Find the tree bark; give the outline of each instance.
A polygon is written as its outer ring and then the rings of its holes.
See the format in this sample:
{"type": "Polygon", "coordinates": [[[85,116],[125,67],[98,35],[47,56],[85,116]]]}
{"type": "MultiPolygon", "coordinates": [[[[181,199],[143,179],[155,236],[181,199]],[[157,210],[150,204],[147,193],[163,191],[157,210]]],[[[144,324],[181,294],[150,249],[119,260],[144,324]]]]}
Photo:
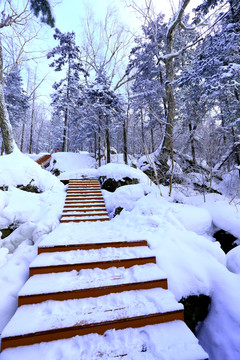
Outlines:
{"type": "Polygon", "coordinates": [[[110,138],[109,129],[107,126],[106,131],[106,139],[107,155],[107,163],[110,163],[111,162],[110,147],[110,138]]]}
{"type": "Polygon", "coordinates": [[[9,154],[12,153],[17,146],[14,140],[13,136],[12,127],[9,118],[4,96],[4,89],[3,68],[3,59],[2,52],[1,35],[0,38],[0,126],[5,150],[5,154],[9,154]]]}
{"type": "Polygon", "coordinates": [[[23,150],[24,141],[25,129],[25,122],[23,122],[22,129],[21,139],[21,143],[20,147],[21,153],[23,150]]]}
{"type": "Polygon", "coordinates": [[[127,166],[128,165],[128,161],[127,156],[128,156],[127,139],[127,131],[126,124],[126,120],[124,117],[123,122],[123,152],[124,162],[127,166]]]}

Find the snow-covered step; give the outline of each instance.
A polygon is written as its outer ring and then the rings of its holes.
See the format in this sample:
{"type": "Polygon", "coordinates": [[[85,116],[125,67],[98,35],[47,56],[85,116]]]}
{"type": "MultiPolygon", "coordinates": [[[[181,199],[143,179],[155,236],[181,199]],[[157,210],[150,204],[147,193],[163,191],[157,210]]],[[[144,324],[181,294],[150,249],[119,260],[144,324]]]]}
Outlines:
{"type": "Polygon", "coordinates": [[[73,185],[69,185],[67,191],[74,192],[97,192],[101,191],[101,189],[100,185],[91,185],[87,186],[73,185]]]}
{"type": "Polygon", "coordinates": [[[109,221],[109,217],[108,217],[104,215],[103,216],[99,215],[98,216],[94,216],[88,217],[90,216],[83,217],[77,218],[79,217],[71,217],[67,218],[62,217],[60,221],[62,223],[77,222],[81,222],[104,221],[109,221]]]}
{"type": "Polygon", "coordinates": [[[84,207],[80,208],[78,207],[64,208],[62,213],[65,214],[69,213],[70,212],[77,212],[81,211],[82,213],[87,212],[97,212],[106,211],[106,207],[104,206],[100,206],[98,207],[84,207]]]}
{"type": "Polygon", "coordinates": [[[148,264],[140,266],[137,265],[127,269],[123,268],[111,268],[103,270],[98,268],[89,270],[73,271],[68,272],[37,275],[30,277],[19,293],[18,302],[18,306],[36,303],[48,300],[61,300],[74,299],[88,297],[95,297],[123,291],[134,290],[147,289],[159,287],[167,289],[167,281],[165,273],[154,264],[148,264]]]}
{"type": "Polygon", "coordinates": [[[103,198],[102,194],[98,195],[91,195],[93,194],[87,195],[89,194],[84,195],[80,194],[82,195],[70,195],[72,194],[68,195],[67,193],[66,200],[75,199],[103,199],[103,198]]]}
{"type": "Polygon", "coordinates": [[[51,360],[60,360],[59,353],[62,359],[103,360],[171,360],[207,360],[208,355],[199,344],[197,339],[182,320],[160,324],[136,328],[131,328],[120,330],[109,330],[104,336],[96,334],[91,334],[75,338],[55,341],[33,345],[22,347],[20,353],[19,348],[12,348],[4,350],[1,355],[1,360],[15,360],[20,358],[26,360],[41,360],[46,358],[46,354],[51,354],[51,360]]]}
{"type": "Polygon", "coordinates": [[[69,200],[71,199],[66,199],[65,201],[65,205],[72,204],[84,204],[82,205],[89,204],[93,205],[98,204],[105,204],[104,200],[103,199],[103,198],[98,199],[94,198],[92,199],[78,199],[74,200],[74,199],[69,200]]]}
{"type": "Polygon", "coordinates": [[[129,291],[122,293],[116,293],[94,298],[68,300],[64,301],[48,301],[31,305],[24,305],[18,308],[15,314],[3,331],[2,334],[2,348],[21,346],[36,343],[68,338],[78,335],[84,335],[92,333],[104,334],[108,329],[123,329],[131,327],[135,328],[177,320],[183,320],[183,304],[177,303],[172,293],[167,290],[158,288],[156,289],[129,291]]]}
{"type": "Polygon", "coordinates": [[[71,193],[67,192],[67,197],[93,197],[95,196],[99,197],[103,197],[102,194],[102,192],[100,191],[98,192],[88,192],[82,193],[84,192],[79,193],[73,192],[75,193],[69,192],[71,193]]]}
{"type": "Polygon", "coordinates": [[[84,186],[95,185],[99,186],[99,181],[97,179],[91,180],[69,180],[69,186],[71,185],[84,186]]]}
{"type": "Polygon", "coordinates": [[[72,217],[76,216],[79,217],[94,216],[99,215],[104,216],[108,216],[108,214],[106,210],[94,211],[85,211],[83,212],[80,210],[76,211],[71,211],[63,213],[62,217],[66,218],[68,217],[72,217]]]}
{"type": "Polygon", "coordinates": [[[121,247],[129,247],[144,246],[148,246],[148,244],[146,240],[141,240],[119,241],[113,241],[108,239],[104,242],[84,243],[77,243],[53,245],[49,246],[43,241],[43,245],[40,244],[39,248],[38,246],[38,254],[46,252],[68,251],[75,250],[83,250],[98,249],[110,247],[120,248],[121,247]]]}
{"type": "Polygon", "coordinates": [[[148,263],[156,263],[156,259],[152,252],[148,247],[140,246],[141,247],[121,248],[113,248],[109,247],[96,250],[81,250],[46,253],[42,253],[37,256],[30,265],[29,273],[31,277],[36,274],[41,274],[55,272],[62,272],[74,270],[80,271],[82,269],[90,269],[98,267],[104,269],[111,267],[124,267],[128,268],[135,265],[140,265],[148,263]]]}
{"type": "Polygon", "coordinates": [[[45,167],[49,166],[51,158],[51,155],[50,154],[46,154],[40,157],[40,158],[36,160],[36,164],[37,163],[43,168],[47,168],[45,167]]]}

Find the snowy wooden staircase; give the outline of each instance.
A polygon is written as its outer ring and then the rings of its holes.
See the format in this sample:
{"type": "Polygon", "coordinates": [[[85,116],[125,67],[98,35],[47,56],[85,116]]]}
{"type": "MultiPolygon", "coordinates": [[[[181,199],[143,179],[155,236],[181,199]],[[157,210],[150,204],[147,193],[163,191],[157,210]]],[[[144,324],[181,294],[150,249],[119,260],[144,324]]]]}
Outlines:
{"type": "MultiPolygon", "coordinates": [[[[30,266],[29,279],[19,293],[18,310],[3,331],[2,337],[1,350],[14,347],[30,345],[42,342],[71,338],[77,335],[84,335],[95,333],[102,335],[108,330],[114,329],[141,328],[146,326],[172,322],[184,322],[183,306],[175,301],[173,294],[167,288],[167,280],[164,274],[156,264],[156,259],[149,248],[146,240],[118,241],[98,241],[92,243],[84,243],[84,241],[69,244],[39,245],[38,255],[30,266]]],[[[105,221],[109,220],[99,184],[97,180],[70,180],[61,222],[105,221]]],[[[206,358],[204,351],[196,343],[196,352],[198,356],[186,357],[190,360],[198,360],[206,358]]],[[[122,357],[123,353],[115,355],[122,357]]],[[[78,234],[84,238],[85,234],[78,234]]]]}
{"type": "Polygon", "coordinates": [[[43,168],[47,168],[49,166],[51,158],[51,155],[50,154],[46,154],[40,157],[40,158],[36,160],[36,164],[37,163],[43,168]]]}
{"type": "Polygon", "coordinates": [[[101,190],[99,183],[97,179],[82,179],[80,180],[69,180],[69,184],[62,217],[61,219],[61,223],[71,222],[92,221],[104,221],[109,220],[108,214],[105,205],[101,190]]]}

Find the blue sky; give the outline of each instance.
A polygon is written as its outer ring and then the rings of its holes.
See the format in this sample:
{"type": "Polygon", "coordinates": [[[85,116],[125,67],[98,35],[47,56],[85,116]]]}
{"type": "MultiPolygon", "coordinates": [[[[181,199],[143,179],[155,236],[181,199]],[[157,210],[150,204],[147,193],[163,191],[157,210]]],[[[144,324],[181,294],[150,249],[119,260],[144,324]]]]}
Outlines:
{"type": "MultiPolygon", "coordinates": [[[[106,10],[109,5],[113,6],[117,9],[117,13],[119,17],[119,21],[125,23],[130,26],[134,33],[140,32],[141,22],[137,19],[137,15],[133,12],[131,8],[125,6],[125,0],[52,0],[53,10],[56,21],[56,25],[60,30],[62,32],[75,31],[78,40],[79,38],[80,40],[83,29],[83,25],[86,12],[86,7],[93,11],[96,18],[96,20],[103,20],[106,12],[106,10]]],[[[47,78],[39,89],[39,93],[41,93],[41,100],[47,104],[49,104],[50,100],[49,94],[52,93],[52,85],[54,81],[60,79],[59,74],[57,74],[47,65],[51,62],[43,58],[38,65],[39,80],[48,73],[47,78]]],[[[50,50],[58,44],[53,38],[53,30],[46,26],[44,33],[42,44],[40,45],[43,49],[50,50]]],[[[172,14],[171,9],[170,0],[153,0],[153,2],[157,12],[164,12],[169,18],[172,14]]],[[[201,0],[193,0],[189,6],[189,11],[197,2],[201,0]]],[[[172,2],[177,8],[178,0],[172,0],[172,2]]],[[[138,4],[144,3],[144,0],[136,0],[137,5],[138,4]]]]}

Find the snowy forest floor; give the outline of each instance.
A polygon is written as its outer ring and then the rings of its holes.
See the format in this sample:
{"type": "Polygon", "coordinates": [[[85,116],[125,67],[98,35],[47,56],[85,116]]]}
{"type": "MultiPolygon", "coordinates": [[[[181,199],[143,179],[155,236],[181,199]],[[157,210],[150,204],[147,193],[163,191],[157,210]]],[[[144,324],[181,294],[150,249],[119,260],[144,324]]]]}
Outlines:
{"type": "MultiPolygon", "coordinates": [[[[39,243],[49,236],[53,239],[64,233],[66,242],[76,235],[80,228],[83,232],[86,224],[59,224],[67,188],[58,179],[79,178],[83,176],[96,177],[103,176],[120,180],[125,177],[135,178],[139,179],[139,184],[122,186],[112,193],[103,189],[103,195],[111,222],[91,224],[91,230],[88,234],[89,241],[97,236],[111,237],[112,233],[123,240],[134,239],[146,239],[155,255],[159,266],[167,275],[169,288],[177,300],[190,295],[204,294],[210,296],[211,302],[207,318],[198,326],[197,336],[204,349],[208,352],[210,360],[235,360],[240,359],[239,333],[240,329],[240,309],[239,305],[240,289],[240,245],[236,247],[225,254],[213,236],[216,231],[222,229],[237,237],[236,244],[240,244],[240,200],[237,196],[232,200],[229,196],[229,181],[221,184],[222,193],[227,195],[199,193],[181,185],[174,187],[171,197],[168,196],[169,188],[152,184],[146,175],[139,170],[122,164],[122,157],[116,155],[112,164],[104,165],[96,169],[94,159],[87,153],[54,153],[49,170],[57,168],[60,172],[59,178],[44,170],[27,156],[17,152],[0,158],[0,229],[6,229],[10,227],[15,231],[0,241],[0,333],[16,310],[18,293],[27,279],[29,264],[36,256],[39,243]],[[42,193],[27,192],[15,186],[28,184],[32,182],[42,193]],[[122,212],[113,218],[113,214],[118,207],[123,208],[122,212]]],[[[51,354],[51,360],[64,359],[64,355],[60,356],[56,351],[51,354]]]]}

